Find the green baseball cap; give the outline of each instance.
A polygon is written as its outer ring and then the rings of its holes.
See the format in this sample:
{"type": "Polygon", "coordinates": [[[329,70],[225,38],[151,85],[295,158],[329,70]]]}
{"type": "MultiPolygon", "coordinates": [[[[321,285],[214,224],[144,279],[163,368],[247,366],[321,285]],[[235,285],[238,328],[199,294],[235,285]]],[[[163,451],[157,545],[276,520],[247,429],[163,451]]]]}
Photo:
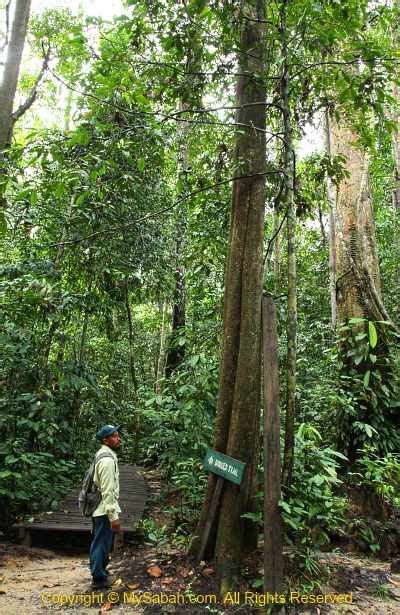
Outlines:
{"type": "Polygon", "coordinates": [[[110,425],[106,425],[102,426],[96,434],[96,438],[101,441],[103,439],[107,437],[120,430],[121,425],[116,426],[110,425]]]}

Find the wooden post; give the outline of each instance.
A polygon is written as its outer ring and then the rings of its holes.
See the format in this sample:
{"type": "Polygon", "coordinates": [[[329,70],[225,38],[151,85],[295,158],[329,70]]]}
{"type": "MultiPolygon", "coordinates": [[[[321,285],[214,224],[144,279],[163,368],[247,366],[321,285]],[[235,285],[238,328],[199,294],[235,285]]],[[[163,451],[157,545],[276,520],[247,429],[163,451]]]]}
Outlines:
{"type": "Polygon", "coordinates": [[[281,512],[279,506],[281,494],[280,432],[279,395],[278,348],[278,342],[275,304],[271,296],[264,296],[262,302],[263,361],[264,395],[264,593],[282,592],[283,570],[283,548],[281,512]]]}
{"type": "Polygon", "coordinates": [[[24,546],[30,548],[32,543],[31,539],[31,535],[30,531],[26,528],[22,526],[23,527],[19,527],[18,534],[20,543],[24,546]]]}
{"type": "Polygon", "coordinates": [[[204,555],[207,545],[210,533],[217,511],[219,503],[223,485],[224,480],[222,477],[218,477],[211,504],[208,517],[204,527],[203,534],[201,538],[201,542],[197,556],[195,561],[199,562],[203,559],[204,555]]]}
{"type": "Polygon", "coordinates": [[[120,531],[115,533],[114,535],[114,539],[112,552],[115,554],[120,552],[123,550],[124,542],[124,532],[125,531],[121,530],[120,531]]]}

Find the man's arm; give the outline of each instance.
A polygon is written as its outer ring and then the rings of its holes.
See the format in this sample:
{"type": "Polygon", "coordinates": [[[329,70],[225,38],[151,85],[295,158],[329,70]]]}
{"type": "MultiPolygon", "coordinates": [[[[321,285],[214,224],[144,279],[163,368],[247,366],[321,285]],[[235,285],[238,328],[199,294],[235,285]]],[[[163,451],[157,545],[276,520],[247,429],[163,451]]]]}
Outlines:
{"type": "Polygon", "coordinates": [[[98,470],[99,488],[102,498],[102,502],[113,529],[119,529],[120,525],[117,509],[117,499],[115,498],[114,491],[116,479],[115,472],[115,463],[113,459],[109,457],[105,457],[98,462],[98,470]]]}

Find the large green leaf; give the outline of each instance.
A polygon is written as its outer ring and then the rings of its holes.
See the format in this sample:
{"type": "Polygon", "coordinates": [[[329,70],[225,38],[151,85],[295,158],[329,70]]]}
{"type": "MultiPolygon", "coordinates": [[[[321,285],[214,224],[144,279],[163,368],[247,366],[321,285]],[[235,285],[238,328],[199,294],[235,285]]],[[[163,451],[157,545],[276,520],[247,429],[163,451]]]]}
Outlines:
{"type": "Polygon", "coordinates": [[[369,341],[371,348],[375,348],[377,344],[378,339],[376,327],[372,321],[369,321],[368,325],[369,341]]]}

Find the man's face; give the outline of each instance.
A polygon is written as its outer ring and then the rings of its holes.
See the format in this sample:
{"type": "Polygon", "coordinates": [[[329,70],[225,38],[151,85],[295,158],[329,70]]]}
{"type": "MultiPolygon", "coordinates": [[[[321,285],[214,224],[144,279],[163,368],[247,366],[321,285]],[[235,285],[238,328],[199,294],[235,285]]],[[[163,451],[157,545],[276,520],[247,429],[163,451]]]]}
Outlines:
{"type": "Polygon", "coordinates": [[[113,434],[104,438],[103,442],[111,448],[117,448],[120,446],[121,442],[121,438],[118,432],[114,432],[113,434]]]}

